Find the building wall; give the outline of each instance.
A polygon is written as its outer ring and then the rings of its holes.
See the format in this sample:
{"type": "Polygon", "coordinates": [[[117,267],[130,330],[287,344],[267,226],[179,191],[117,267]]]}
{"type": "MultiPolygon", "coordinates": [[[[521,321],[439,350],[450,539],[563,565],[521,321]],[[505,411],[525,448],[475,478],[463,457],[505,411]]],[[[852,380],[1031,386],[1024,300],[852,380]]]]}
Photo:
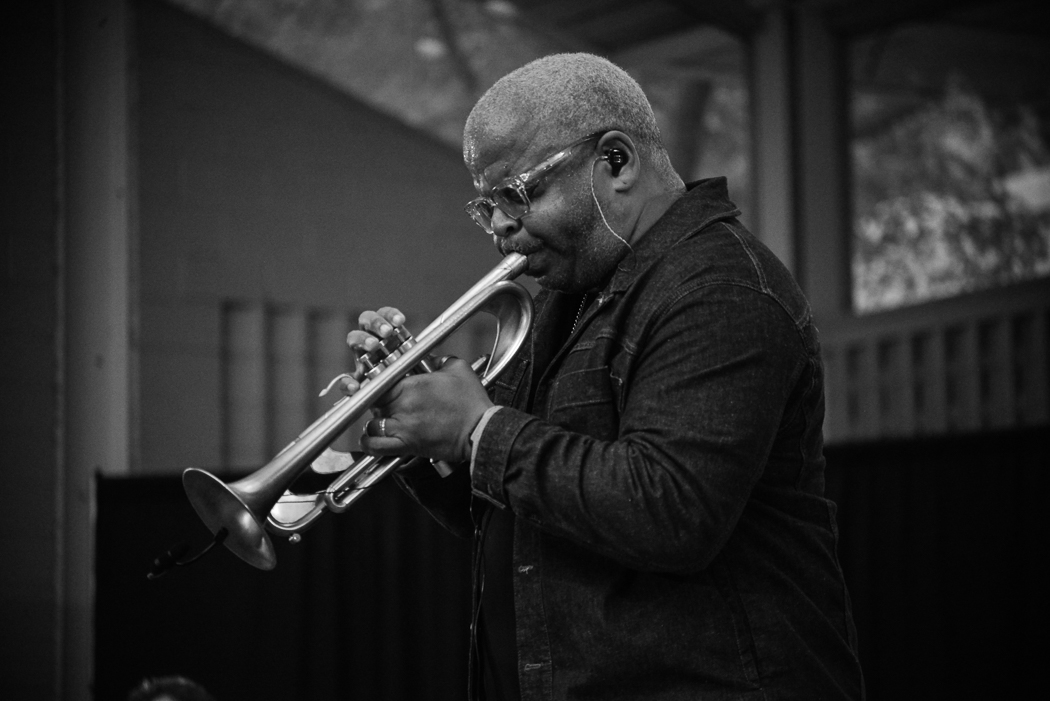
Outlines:
{"type": "MultiPolygon", "coordinates": [[[[341,352],[347,321],[362,310],[392,303],[408,313],[410,327],[417,331],[499,260],[487,239],[461,210],[473,191],[459,153],[161,2],[140,2],[137,11],[137,128],[141,313],[140,364],[141,459],[133,470],[139,473],[170,473],[192,465],[219,469],[231,459],[230,441],[253,439],[228,435],[229,405],[269,401],[272,406],[243,430],[270,433],[250,455],[260,458],[274,443],[284,445],[308,424],[295,425],[263,383],[272,381],[283,356],[292,356],[291,383],[308,384],[293,400],[293,419],[311,420],[319,409],[310,399],[329,379],[307,368],[295,368],[295,356],[311,367],[301,336],[311,334],[309,356],[341,352]],[[258,372],[232,391],[224,358],[256,362],[258,372]],[[337,319],[337,323],[311,324],[319,315],[337,319]]],[[[327,360],[326,369],[342,371],[338,362],[327,360]]]]}
{"type": "MultiPolygon", "coordinates": [[[[157,0],[129,3],[130,162],[86,164],[95,168],[125,168],[132,187],[115,195],[130,198],[132,271],[131,310],[131,473],[174,473],[189,465],[213,467],[222,464],[222,310],[252,305],[310,315],[320,310],[344,317],[335,334],[317,340],[318,346],[341,348],[348,316],[367,307],[391,303],[405,308],[417,330],[497,261],[497,255],[460,209],[473,192],[457,152],[225,36],[157,0]]],[[[81,262],[64,259],[66,127],[75,118],[72,92],[119,84],[125,74],[70,83],[66,42],[76,33],[126,19],[122,4],[100,4],[101,21],[85,21],[79,6],[56,1],[23,8],[17,23],[4,23],[5,71],[0,72],[5,99],[0,102],[0,378],[1,435],[6,449],[0,485],[8,499],[0,529],[0,629],[18,632],[18,642],[0,660],[0,695],[6,698],[59,698],[65,685],[76,699],[87,695],[89,651],[79,649],[92,635],[79,627],[92,612],[70,616],[66,571],[91,598],[94,562],[90,549],[67,553],[65,530],[73,529],[92,542],[93,516],[91,491],[66,493],[63,425],[65,349],[63,283],[81,262]],[[66,510],[71,497],[84,502],[84,509],[66,510]],[[72,638],[62,631],[67,620],[79,629],[72,638]]]]}

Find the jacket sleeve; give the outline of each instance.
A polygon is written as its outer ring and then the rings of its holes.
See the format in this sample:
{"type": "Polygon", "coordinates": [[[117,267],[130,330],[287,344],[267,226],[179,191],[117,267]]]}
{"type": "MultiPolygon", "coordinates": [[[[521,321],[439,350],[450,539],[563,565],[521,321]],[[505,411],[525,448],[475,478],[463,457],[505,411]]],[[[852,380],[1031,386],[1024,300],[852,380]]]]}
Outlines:
{"type": "MultiPolygon", "coordinates": [[[[475,492],[509,507],[514,514],[551,534],[567,538],[635,569],[686,573],[703,569],[718,553],[734,529],[763,470],[806,356],[795,322],[773,297],[737,284],[679,285],[645,335],[641,347],[621,350],[630,354],[619,399],[614,440],[602,440],[506,407],[494,414],[480,439],[472,483],[475,492]]],[[[555,389],[549,416],[556,420],[558,399],[555,389]]]]}

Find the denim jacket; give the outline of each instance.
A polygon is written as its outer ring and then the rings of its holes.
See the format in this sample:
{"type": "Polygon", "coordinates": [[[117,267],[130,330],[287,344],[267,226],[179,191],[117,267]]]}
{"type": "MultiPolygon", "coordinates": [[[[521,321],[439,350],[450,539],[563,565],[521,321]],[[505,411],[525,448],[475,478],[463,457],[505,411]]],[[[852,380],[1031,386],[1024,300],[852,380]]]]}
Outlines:
{"type": "Polygon", "coordinates": [[[723,177],[696,182],[634,246],[563,344],[545,343],[575,321],[577,297],[547,291],[539,294],[531,345],[496,382],[493,400],[504,407],[492,415],[479,439],[472,477],[443,480],[417,472],[403,479],[417,499],[453,531],[469,535],[468,490],[514,515],[513,582],[519,681],[523,701],[559,699],[860,699],[864,694],[848,595],[837,559],[835,505],[824,498],[823,378],[817,334],[804,296],[778,258],[738,223],[723,177]]]}

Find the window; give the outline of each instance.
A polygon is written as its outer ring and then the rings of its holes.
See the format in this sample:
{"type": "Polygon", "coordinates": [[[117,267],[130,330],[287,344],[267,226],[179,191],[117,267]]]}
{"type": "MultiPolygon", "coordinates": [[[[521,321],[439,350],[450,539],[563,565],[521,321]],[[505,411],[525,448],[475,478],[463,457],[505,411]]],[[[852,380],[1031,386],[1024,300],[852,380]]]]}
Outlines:
{"type": "Polygon", "coordinates": [[[852,294],[854,312],[864,314],[1050,275],[1050,81],[1045,80],[1050,48],[1044,37],[1004,29],[996,20],[994,6],[986,6],[981,17],[954,17],[939,23],[904,25],[855,40],[850,44],[852,205],[853,209],[852,294]]]}

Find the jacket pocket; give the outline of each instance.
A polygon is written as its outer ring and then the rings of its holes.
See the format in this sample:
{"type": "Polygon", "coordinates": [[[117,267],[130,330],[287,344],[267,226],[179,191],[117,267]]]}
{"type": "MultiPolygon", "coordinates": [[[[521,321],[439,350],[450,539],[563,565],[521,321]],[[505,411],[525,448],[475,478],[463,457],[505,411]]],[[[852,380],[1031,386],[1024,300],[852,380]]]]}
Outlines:
{"type": "Polygon", "coordinates": [[[564,428],[604,440],[614,440],[618,433],[618,414],[608,365],[565,372],[555,379],[550,395],[548,417],[551,422],[564,428]]]}
{"type": "Polygon", "coordinates": [[[529,359],[519,359],[514,361],[491,383],[489,392],[493,402],[498,405],[507,406],[514,406],[519,393],[519,389],[529,364],[529,359]]]}

